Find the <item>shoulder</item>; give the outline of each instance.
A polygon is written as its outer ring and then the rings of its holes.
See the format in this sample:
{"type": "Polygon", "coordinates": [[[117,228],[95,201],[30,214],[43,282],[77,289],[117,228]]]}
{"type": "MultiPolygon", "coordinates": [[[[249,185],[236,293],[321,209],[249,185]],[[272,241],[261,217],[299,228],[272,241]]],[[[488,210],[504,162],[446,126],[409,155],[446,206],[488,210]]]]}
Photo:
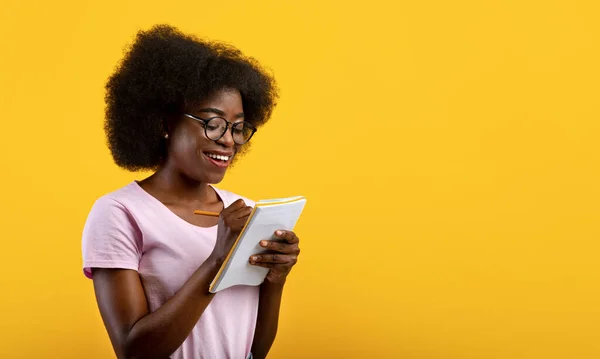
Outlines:
{"type": "Polygon", "coordinates": [[[93,243],[95,248],[102,248],[101,244],[108,247],[113,246],[117,242],[130,242],[139,245],[142,237],[139,226],[134,214],[131,210],[127,203],[132,196],[129,192],[131,191],[131,184],[123,187],[117,190],[106,194],[95,200],[87,216],[83,229],[83,237],[84,247],[89,243],[93,243]]]}
{"type": "Polygon", "coordinates": [[[122,209],[126,209],[144,201],[146,199],[143,194],[143,189],[135,182],[131,182],[131,183],[103,195],[96,199],[92,207],[92,210],[113,210],[117,208],[122,209]]]}
{"type": "Polygon", "coordinates": [[[130,207],[137,202],[135,198],[140,196],[135,187],[135,181],[118,189],[103,195],[96,199],[92,205],[86,223],[94,223],[99,222],[103,224],[107,224],[107,222],[113,222],[113,224],[131,219],[130,207]]]}
{"type": "Polygon", "coordinates": [[[242,199],[246,204],[247,205],[253,207],[255,206],[255,201],[249,198],[227,190],[219,188],[213,185],[210,186],[217,192],[217,194],[220,196],[224,203],[225,207],[229,206],[232,203],[239,199],[242,199]]]}
{"type": "Polygon", "coordinates": [[[91,268],[95,267],[137,269],[143,246],[143,237],[136,221],[129,208],[124,204],[132,195],[127,192],[131,191],[130,184],[115,191],[106,194],[95,200],[84,224],[82,236],[82,251],[84,263],[84,273],[88,278],[92,278],[91,268]]]}

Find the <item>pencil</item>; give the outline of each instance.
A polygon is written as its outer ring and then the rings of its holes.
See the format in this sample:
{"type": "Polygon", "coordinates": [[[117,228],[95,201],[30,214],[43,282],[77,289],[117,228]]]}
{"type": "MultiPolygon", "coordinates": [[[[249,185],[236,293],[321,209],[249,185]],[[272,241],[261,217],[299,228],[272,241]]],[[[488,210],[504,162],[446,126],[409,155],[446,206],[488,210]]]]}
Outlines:
{"type": "Polygon", "coordinates": [[[196,211],[195,209],[194,214],[203,215],[211,216],[215,217],[219,217],[220,215],[220,213],[207,211],[197,210],[196,211]]]}

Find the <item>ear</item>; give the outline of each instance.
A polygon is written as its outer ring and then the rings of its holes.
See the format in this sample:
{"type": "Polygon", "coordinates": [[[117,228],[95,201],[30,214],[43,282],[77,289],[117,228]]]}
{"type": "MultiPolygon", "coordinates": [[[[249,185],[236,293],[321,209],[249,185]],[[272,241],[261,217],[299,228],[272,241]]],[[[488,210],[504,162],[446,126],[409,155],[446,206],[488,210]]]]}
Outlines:
{"type": "Polygon", "coordinates": [[[162,128],[163,133],[169,136],[172,134],[179,121],[181,121],[180,116],[173,114],[165,116],[162,128]]]}
{"type": "Polygon", "coordinates": [[[178,101],[172,103],[168,105],[163,109],[165,114],[163,120],[163,132],[170,136],[181,119],[181,115],[184,111],[186,101],[182,100],[178,101]]]}

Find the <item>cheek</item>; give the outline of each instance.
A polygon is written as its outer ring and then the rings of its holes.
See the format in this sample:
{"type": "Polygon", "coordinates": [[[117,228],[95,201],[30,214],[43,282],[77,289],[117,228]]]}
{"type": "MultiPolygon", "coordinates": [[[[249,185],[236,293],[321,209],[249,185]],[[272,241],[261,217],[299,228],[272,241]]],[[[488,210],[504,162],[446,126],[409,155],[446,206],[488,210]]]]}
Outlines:
{"type": "Polygon", "coordinates": [[[169,155],[178,159],[179,160],[187,160],[196,157],[198,152],[200,151],[201,143],[201,139],[198,137],[190,134],[180,133],[172,138],[169,155]]]}

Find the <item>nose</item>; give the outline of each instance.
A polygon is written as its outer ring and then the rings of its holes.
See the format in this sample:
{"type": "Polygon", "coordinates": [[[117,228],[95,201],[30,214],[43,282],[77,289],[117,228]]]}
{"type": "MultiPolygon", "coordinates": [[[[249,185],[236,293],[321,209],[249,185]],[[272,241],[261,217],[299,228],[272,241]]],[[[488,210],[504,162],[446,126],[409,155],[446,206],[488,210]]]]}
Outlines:
{"type": "Polygon", "coordinates": [[[219,138],[216,142],[226,147],[233,147],[235,143],[233,139],[231,126],[228,126],[227,129],[221,138],[219,138]]]}

